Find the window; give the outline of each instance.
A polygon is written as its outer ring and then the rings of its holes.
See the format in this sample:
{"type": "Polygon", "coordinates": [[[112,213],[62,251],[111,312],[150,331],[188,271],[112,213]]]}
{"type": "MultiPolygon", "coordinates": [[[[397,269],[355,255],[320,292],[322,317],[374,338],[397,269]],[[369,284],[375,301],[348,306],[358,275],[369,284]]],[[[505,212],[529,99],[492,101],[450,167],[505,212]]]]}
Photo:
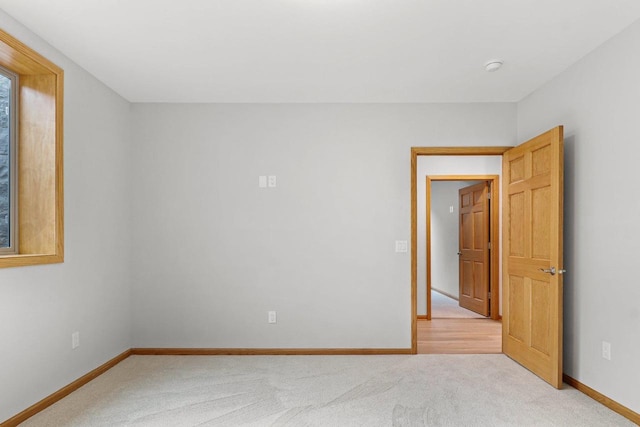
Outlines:
{"type": "Polygon", "coordinates": [[[0,68],[0,254],[14,254],[18,252],[16,237],[17,233],[16,209],[17,205],[15,190],[17,186],[16,173],[17,156],[16,137],[16,100],[17,76],[4,68],[0,68]]]}
{"type": "Polygon", "coordinates": [[[4,31],[0,30],[0,268],[63,262],[63,158],[62,154],[63,120],[63,70],[4,31]]]}

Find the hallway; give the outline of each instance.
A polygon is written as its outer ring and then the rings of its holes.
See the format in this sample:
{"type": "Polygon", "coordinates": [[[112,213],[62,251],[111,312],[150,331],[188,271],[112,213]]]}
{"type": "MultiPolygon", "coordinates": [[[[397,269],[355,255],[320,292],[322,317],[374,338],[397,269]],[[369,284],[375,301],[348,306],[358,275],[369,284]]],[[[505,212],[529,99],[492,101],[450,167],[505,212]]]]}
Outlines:
{"type": "Polygon", "coordinates": [[[489,354],[502,352],[502,323],[479,315],[459,307],[457,301],[432,290],[432,320],[418,320],[418,354],[489,354]]]}

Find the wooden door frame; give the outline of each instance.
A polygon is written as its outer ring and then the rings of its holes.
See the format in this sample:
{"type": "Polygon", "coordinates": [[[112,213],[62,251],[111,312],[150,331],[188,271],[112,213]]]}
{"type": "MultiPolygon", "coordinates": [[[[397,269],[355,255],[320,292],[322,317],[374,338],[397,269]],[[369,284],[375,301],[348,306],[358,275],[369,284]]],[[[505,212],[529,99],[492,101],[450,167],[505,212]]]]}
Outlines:
{"type": "Polygon", "coordinates": [[[418,156],[484,156],[493,155],[502,156],[505,152],[514,147],[488,147],[412,147],[411,150],[411,338],[411,352],[417,355],[417,160],[418,156]]]}
{"type": "Polygon", "coordinates": [[[431,215],[431,185],[433,181],[443,182],[444,181],[486,181],[490,182],[490,230],[490,241],[493,243],[490,251],[490,290],[492,298],[490,304],[491,319],[496,320],[500,319],[499,279],[500,275],[499,266],[499,249],[500,245],[499,234],[499,215],[500,211],[499,196],[500,184],[499,179],[499,175],[426,175],[426,182],[426,294],[427,312],[426,319],[431,320],[431,215]]]}

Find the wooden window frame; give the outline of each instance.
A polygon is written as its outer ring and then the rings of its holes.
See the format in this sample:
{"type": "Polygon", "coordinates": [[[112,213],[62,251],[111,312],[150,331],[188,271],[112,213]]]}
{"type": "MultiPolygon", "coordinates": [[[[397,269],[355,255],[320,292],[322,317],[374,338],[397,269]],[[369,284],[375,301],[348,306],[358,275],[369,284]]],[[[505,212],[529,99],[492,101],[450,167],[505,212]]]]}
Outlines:
{"type": "Polygon", "coordinates": [[[19,84],[18,91],[18,186],[17,190],[18,216],[18,254],[0,254],[0,268],[57,263],[64,262],[63,169],[63,92],[64,74],[62,69],[4,31],[0,30],[0,65],[18,75],[19,84]]]}

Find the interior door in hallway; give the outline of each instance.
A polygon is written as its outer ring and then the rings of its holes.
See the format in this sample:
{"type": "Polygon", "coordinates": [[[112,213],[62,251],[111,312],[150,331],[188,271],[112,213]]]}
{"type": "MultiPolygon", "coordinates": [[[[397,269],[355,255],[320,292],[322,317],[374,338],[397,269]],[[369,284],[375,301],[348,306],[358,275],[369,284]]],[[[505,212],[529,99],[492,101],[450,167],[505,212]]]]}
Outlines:
{"type": "Polygon", "coordinates": [[[490,218],[489,209],[489,183],[486,181],[460,189],[459,196],[459,306],[485,316],[489,316],[489,288],[490,268],[489,229],[490,218]]]}
{"type": "Polygon", "coordinates": [[[562,235],[563,203],[563,127],[557,127],[519,146],[509,150],[503,156],[503,352],[557,388],[562,387],[562,337],[563,319],[562,306],[563,284],[563,246],[562,235]]]}

